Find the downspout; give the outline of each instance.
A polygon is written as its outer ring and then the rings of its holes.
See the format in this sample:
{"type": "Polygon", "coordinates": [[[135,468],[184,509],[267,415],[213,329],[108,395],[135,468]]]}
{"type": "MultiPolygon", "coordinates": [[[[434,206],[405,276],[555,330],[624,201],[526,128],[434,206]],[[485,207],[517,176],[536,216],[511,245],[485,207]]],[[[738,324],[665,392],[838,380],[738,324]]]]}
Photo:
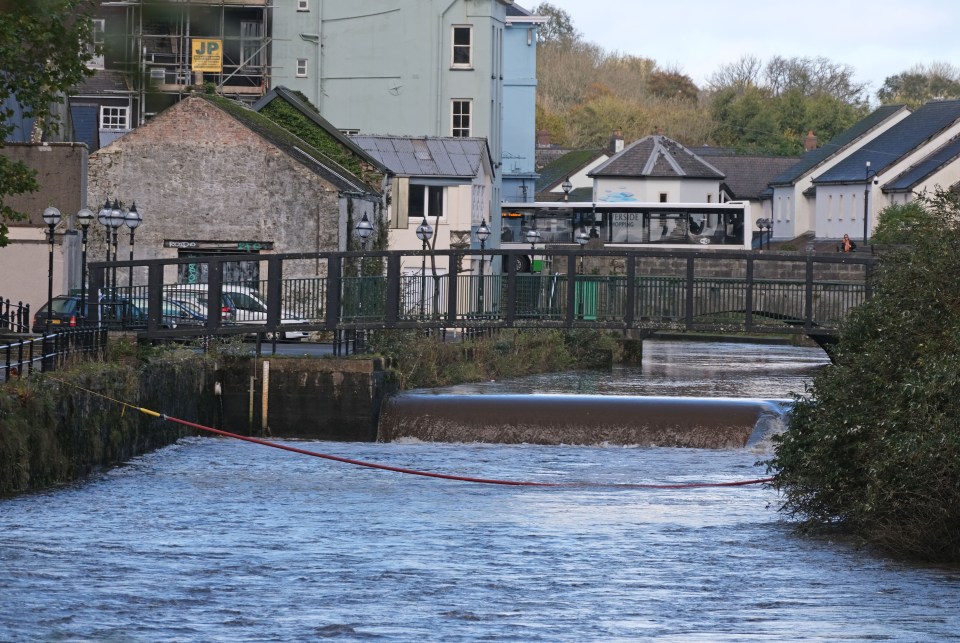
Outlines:
{"type": "Polygon", "coordinates": [[[444,25],[446,15],[458,0],[451,0],[448,6],[441,14],[439,18],[438,31],[441,36],[438,41],[438,57],[436,85],[438,101],[437,105],[436,122],[436,135],[441,137],[445,135],[440,121],[443,113],[444,98],[441,89],[444,51],[443,44],[445,40],[444,36],[444,25]]]}

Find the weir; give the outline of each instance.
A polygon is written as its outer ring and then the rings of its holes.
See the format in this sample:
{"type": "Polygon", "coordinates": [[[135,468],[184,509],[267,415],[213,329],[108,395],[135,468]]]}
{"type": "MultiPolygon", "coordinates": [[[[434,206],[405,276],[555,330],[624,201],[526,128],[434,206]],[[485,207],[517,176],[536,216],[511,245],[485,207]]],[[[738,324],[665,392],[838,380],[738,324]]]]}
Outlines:
{"type": "Polygon", "coordinates": [[[390,397],[384,401],[379,422],[378,441],[389,441],[405,438],[439,442],[477,442],[515,444],[580,445],[608,444],[719,449],[742,448],[762,442],[782,427],[784,408],[781,402],[755,399],[617,396],[601,395],[459,395],[406,393],[390,397]]]}

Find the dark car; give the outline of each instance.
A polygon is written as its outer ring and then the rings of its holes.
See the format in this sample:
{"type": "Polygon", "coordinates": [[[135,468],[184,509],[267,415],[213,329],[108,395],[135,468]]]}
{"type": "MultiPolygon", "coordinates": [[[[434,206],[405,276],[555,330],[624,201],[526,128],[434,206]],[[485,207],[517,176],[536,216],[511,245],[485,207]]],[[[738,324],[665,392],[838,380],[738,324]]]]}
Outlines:
{"type": "MultiPolygon", "coordinates": [[[[51,331],[82,326],[95,304],[99,310],[100,323],[108,328],[125,329],[145,328],[147,324],[147,300],[106,299],[93,303],[87,302],[87,316],[80,315],[80,297],[72,295],[56,296],[52,301],[50,324],[51,331]]],[[[176,328],[179,324],[202,325],[206,319],[201,312],[186,307],[178,302],[163,300],[163,310],[160,324],[162,328],[176,328]]],[[[47,306],[45,303],[34,316],[31,330],[35,333],[45,333],[47,326],[47,306]]]]}

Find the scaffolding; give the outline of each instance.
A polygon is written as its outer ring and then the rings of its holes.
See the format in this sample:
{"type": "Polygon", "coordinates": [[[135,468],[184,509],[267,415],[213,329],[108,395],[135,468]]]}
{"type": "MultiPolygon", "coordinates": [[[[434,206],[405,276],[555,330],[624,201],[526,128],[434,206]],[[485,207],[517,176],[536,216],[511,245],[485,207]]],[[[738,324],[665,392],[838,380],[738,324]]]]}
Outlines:
{"type": "Polygon", "coordinates": [[[101,12],[107,19],[108,54],[106,67],[121,69],[127,73],[139,95],[139,123],[191,92],[201,89],[251,102],[263,95],[269,87],[269,24],[271,4],[268,0],[123,0],[101,2],[101,12]],[[198,65],[198,56],[205,46],[217,50],[213,65],[198,65]]]}

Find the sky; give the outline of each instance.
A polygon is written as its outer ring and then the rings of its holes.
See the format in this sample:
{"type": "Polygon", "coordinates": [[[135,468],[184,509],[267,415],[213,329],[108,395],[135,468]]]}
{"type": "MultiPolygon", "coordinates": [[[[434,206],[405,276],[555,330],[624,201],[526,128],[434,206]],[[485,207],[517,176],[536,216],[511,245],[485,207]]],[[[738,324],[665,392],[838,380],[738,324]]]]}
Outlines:
{"type": "MultiPolygon", "coordinates": [[[[853,80],[866,83],[872,98],[887,78],[922,63],[945,62],[960,68],[960,2],[953,0],[872,0],[857,2],[846,0],[807,0],[799,2],[776,0],[732,0],[722,3],[712,0],[543,0],[567,12],[585,41],[598,45],[608,53],[616,52],[654,59],[660,68],[677,70],[691,77],[700,88],[719,67],[753,54],[765,64],[773,57],[822,57],[854,68],[853,80]]],[[[529,9],[540,4],[540,0],[527,4],[517,3],[529,9]]]]}

